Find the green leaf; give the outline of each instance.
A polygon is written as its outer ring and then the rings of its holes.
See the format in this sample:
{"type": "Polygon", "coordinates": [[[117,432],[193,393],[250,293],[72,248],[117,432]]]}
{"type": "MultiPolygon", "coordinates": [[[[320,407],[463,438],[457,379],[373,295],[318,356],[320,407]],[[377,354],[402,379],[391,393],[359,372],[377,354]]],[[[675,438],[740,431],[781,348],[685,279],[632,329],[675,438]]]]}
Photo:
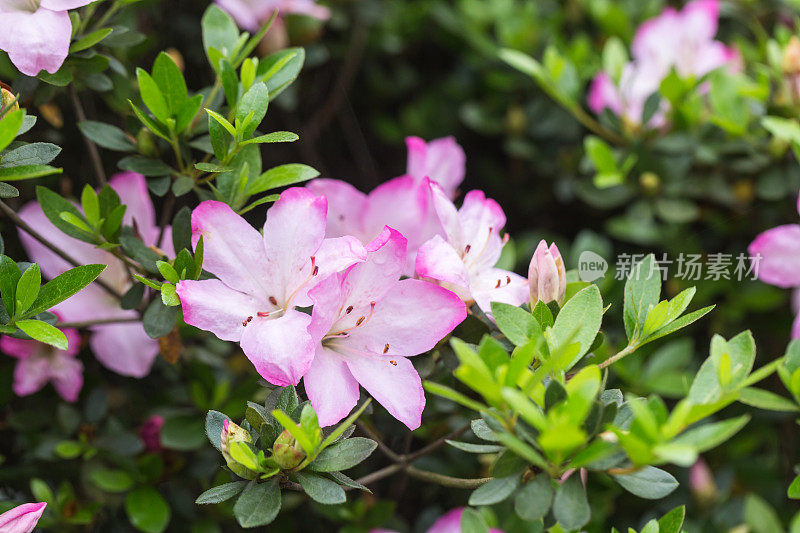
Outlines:
{"type": "Polygon", "coordinates": [[[527,343],[533,338],[541,334],[541,329],[537,321],[532,314],[519,307],[504,303],[498,302],[492,302],[491,305],[492,314],[501,332],[513,343],[517,346],[521,346],[527,343]]]}
{"type": "Polygon", "coordinates": [[[285,164],[271,169],[265,172],[255,179],[249,182],[246,191],[247,194],[252,195],[260,193],[264,191],[298,183],[312,179],[318,176],[319,172],[312,167],[302,164],[285,164]]]}
{"type": "Polygon", "coordinates": [[[165,97],[155,80],[143,69],[137,68],[136,73],[142,100],[155,117],[155,118],[164,124],[170,116],[170,110],[165,97]]]}
{"type": "Polygon", "coordinates": [[[223,116],[216,112],[210,109],[206,108],[205,110],[211,118],[212,118],[224,128],[231,136],[236,137],[236,130],[234,126],[223,116]]]}
{"type": "MultiPolygon", "coordinates": [[[[171,143],[171,135],[168,129],[163,125],[146,114],[130,100],[128,100],[129,104],[137,117],[150,131],[171,143]]],[[[151,87],[155,87],[154,81],[151,87]]],[[[163,95],[162,100],[163,102],[163,95]]]]}
{"type": "Polygon", "coordinates": [[[515,474],[510,476],[492,479],[479,487],[472,492],[469,499],[469,505],[473,506],[482,505],[491,505],[505,500],[514,492],[519,485],[520,481],[520,474],[515,474]]]}
{"type": "Polygon", "coordinates": [[[305,492],[310,498],[319,503],[330,505],[344,503],[346,500],[345,492],[339,484],[327,478],[310,473],[296,472],[295,476],[305,492]]]}
{"type": "Polygon", "coordinates": [[[641,498],[653,500],[663,498],[675,490],[678,486],[678,482],[672,475],[661,469],[651,466],[646,466],[641,469],[630,474],[611,475],[625,490],[641,498]]]}
{"type": "Polygon", "coordinates": [[[762,498],[754,494],[750,494],[745,497],[744,514],[744,521],[753,533],[783,533],[784,529],[778,516],[774,509],[762,498]]]}
{"type": "Polygon", "coordinates": [[[366,458],[370,456],[377,446],[377,443],[373,440],[361,437],[354,437],[332,445],[322,450],[312,463],[309,464],[308,468],[314,471],[321,472],[328,472],[345,470],[353,467],[363,462],[366,458]]]}
{"type": "Polygon", "coordinates": [[[4,150],[17,136],[23,123],[25,112],[22,108],[18,110],[6,113],[0,122],[0,151],[4,150]]]}
{"type": "Polygon", "coordinates": [[[587,499],[585,490],[581,482],[579,474],[575,473],[562,483],[559,487],[556,493],[553,504],[553,512],[554,516],[560,525],[569,530],[579,529],[589,522],[591,511],[587,499]]]}
{"type": "Polygon", "coordinates": [[[624,320],[626,332],[629,340],[633,340],[640,333],[650,309],[658,304],[661,288],[661,272],[658,268],[653,254],[650,254],[632,268],[624,288],[624,320]]]}
{"type": "Polygon", "coordinates": [[[61,350],[66,350],[68,346],[67,338],[63,332],[48,323],[41,321],[29,319],[16,321],[17,327],[30,337],[36,340],[53,346],[61,350]]]}
{"type": "Polygon", "coordinates": [[[0,168],[0,180],[7,181],[18,181],[37,178],[55,174],[61,174],[64,170],[46,165],[26,165],[7,168],[0,168]]]}
{"type": "Polygon", "coordinates": [[[727,341],[723,337],[716,335],[712,338],[710,351],[710,355],[702,365],[695,377],[690,389],[688,398],[690,402],[699,405],[712,403],[721,397],[724,391],[735,390],[743,384],[752,369],[756,349],[754,340],[750,331],[745,331],[727,341]],[[725,359],[732,370],[730,375],[726,376],[726,383],[722,383],[720,376],[720,369],[726,367],[725,359]]]}
{"type": "Polygon", "coordinates": [[[325,449],[336,441],[352,425],[371,402],[371,398],[367,398],[361,406],[346,419],[339,424],[323,441],[320,445],[320,449],[325,449]]]}
{"type": "Polygon", "coordinates": [[[460,525],[459,523],[461,533],[489,533],[490,531],[486,521],[480,513],[470,508],[465,508],[461,516],[460,525]]]}
{"type": "Polygon", "coordinates": [[[151,487],[147,486],[143,486],[135,489],[128,494],[125,500],[125,509],[130,522],[134,527],[141,531],[148,533],[160,533],[164,531],[169,523],[171,514],[170,507],[158,491],[151,487]]]}
{"type": "Polygon", "coordinates": [[[189,415],[173,416],[166,419],[163,426],[160,431],[160,442],[163,447],[169,449],[183,451],[189,451],[199,449],[205,445],[205,435],[202,421],[193,414],[189,415]]]}
{"type": "Polygon", "coordinates": [[[42,286],[35,301],[26,314],[28,316],[34,316],[49,309],[72,296],[92,282],[105,270],[106,265],[94,264],[89,265],[82,265],[69,270],[57,276],[42,286]]]}
{"type": "Polygon", "coordinates": [[[485,454],[496,453],[505,449],[501,446],[495,445],[477,444],[446,439],[445,442],[450,445],[458,449],[468,453],[485,454]]]}
{"type": "Polygon", "coordinates": [[[488,410],[488,406],[470,398],[463,394],[451,388],[432,381],[425,380],[423,384],[424,389],[428,392],[451,400],[477,412],[488,410]]]}
{"type": "Polygon", "coordinates": [[[69,50],[70,54],[88,49],[102,41],[111,34],[114,30],[113,28],[103,28],[84,36],[70,45],[69,50]]]}
{"type": "Polygon", "coordinates": [[[271,143],[294,142],[298,140],[299,136],[293,132],[283,131],[278,131],[243,141],[241,144],[266,143],[271,143]]]}
{"type": "Polygon", "coordinates": [[[10,258],[4,255],[0,255],[0,292],[6,311],[9,316],[14,316],[16,304],[16,295],[17,285],[22,273],[18,265],[10,258]]]}
{"type": "Polygon", "coordinates": [[[514,501],[514,507],[517,515],[527,521],[538,520],[544,517],[550,508],[553,498],[553,489],[550,477],[546,473],[541,473],[532,480],[527,483],[517,494],[514,501]]]}
{"type": "Polygon", "coordinates": [[[269,102],[269,93],[266,84],[262,83],[256,83],[245,92],[239,100],[236,112],[236,119],[237,129],[242,128],[240,132],[240,139],[244,139],[249,138],[262,121],[266,114],[269,102]],[[252,114],[252,116],[246,126],[242,125],[246,118],[252,114]]]}
{"type": "Polygon", "coordinates": [[[61,151],[59,146],[49,143],[37,142],[22,145],[2,155],[0,162],[0,168],[11,167],[46,165],[58,156],[61,151]]]}
{"type": "Polygon", "coordinates": [[[315,447],[308,436],[287,414],[277,408],[276,410],[271,411],[274,418],[294,437],[305,453],[309,455],[313,453],[315,447]]]}
{"type": "Polygon", "coordinates": [[[281,504],[281,495],[277,479],[272,479],[263,483],[250,482],[241,495],[234,506],[233,511],[237,521],[242,528],[249,528],[267,525],[273,521],[280,510],[281,504]]]}
{"type": "Polygon", "coordinates": [[[165,306],[163,302],[159,299],[155,299],[148,307],[143,316],[143,326],[147,335],[154,339],[157,339],[170,333],[174,327],[177,314],[176,308],[165,306]]]}
{"type": "Polygon", "coordinates": [[[236,24],[228,14],[217,6],[212,4],[205,12],[202,18],[201,24],[202,28],[202,39],[204,47],[214,69],[218,69],[218,64],[212,58],[213,54],[210,51],[212,48],[229,57],[235,49],[239,38],[239,32],[236,24]]]}
{"type": "Polygon", "coordinates": [[[183,106],[188,98],[188,92],[185,80],[181,71],[169,55],[162,51],[156,59],[153,67],[152,76],[155,82],[163,96],[170,114],[174,116],[183,106]]]}
{"type": "Polygon", "coordinates": [[[796,403],[789,399],[767,390],[748,387],[741,390],[739,394],[739,401],[749,406],[772,411],[795,412],[800,409],[796,403]]]}
{"type": "Polygon", "coordinates": [[[22,274],[17,283],[15,294],[16,302],[14,313],[17,316],[24,316],[24,314],[31,306],[37,297],[40,290],[41,280],[41,272],[39,267],[36,263],[32,263],[22,274]]]}
{"type": "Polygon", "coordinates": [[[532,314],[539,324],[540,328],[543,330],[548,327],[552,326],[554,321],[552,312],[547,304],[546,304],[539,299],[532,310],[532,314]]]}
{"type": "Polygon", "coordinates": [[[106,469],[99,469],[91,472],[89,477],[94,484],[103,491],[115,493],[124,492],[130,489],[133,485],[133,479],[129,474],[122,470],[106,469]]]}
{"type": "Polygon", "coordinates": [[[297,47],[295,48],[290,48],[276,52],[260,60],[257,71],[256,79],[265,82],[269,93],[269,98],[271,102],[281,93],[297,78],[303,66],[305,58],[305,52],[303,48],[297,47]]]}
{"type": "Polygon", "coordinates": [[[658,527],[659,525],[658,533],[681,533],[685,515],[685,506],[681,506],[672,510],[666,514],[660,519],[658,521],[658,527]]]}
{"type": "Polygon", "coordinates": [[[794,479],[788,488],[787,492],[787,496],[792,499],[800,499],[800,474],[794,478],[794,479]]]}
{"type": "Polygon", "coordinates": [[[78,124],[79,130],[89,139],[96,144],[106,149],[123,152],[136,152],[137,146],[128,135],[121,129],[109,124],[93,121],[83,121],[78,124]]]}
{"type": "Polygon", "coordinates": [[[548,344],[552,353],[565,349],[569,344],[580,343],[580,348],[570,364],[564,369],[558,370],[567,370],[579,361],[589,350],[599,330],[603,314],[603,304],[598,287],[594,285],[590,285],[570,298],[561,310],[556,318],[548,339],[548,344]]]}
{"type": "Polygon", "coordinates": [[[698,452],[703,452],[716,447],[730,438],[743,428],[747,424],[750,419],[750,415],[742,415],[742,416],[722,421],[705,424],[691,429],[672,440],[672,444],[691,446],[698,452]]]}
{"type": "Polygon", "coordinates": [[[249,483],[246,481],[235,481],[216,486],[203,492],[194,502],[199,505],[208,504],[216,504],[226,501],[242,492],[249,483]]]}
{"type": "Polygon", "coordinates": [[[232,421],[227,415],[211,409],[207,414],[205,424],[206,436],[214,447],[221,452],[221,436],[223,428],[223,424],[225,420],[232,421]]]}

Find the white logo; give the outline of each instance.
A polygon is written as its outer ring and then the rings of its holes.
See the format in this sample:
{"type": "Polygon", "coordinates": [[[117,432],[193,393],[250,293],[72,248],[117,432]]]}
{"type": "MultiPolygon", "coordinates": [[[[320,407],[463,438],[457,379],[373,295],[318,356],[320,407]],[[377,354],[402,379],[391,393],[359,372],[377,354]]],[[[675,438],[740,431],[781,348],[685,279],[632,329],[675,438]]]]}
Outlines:
{"type": "Polygon", "coordinates": [[[586,250],[587,251],[582,252],[579,258],[578,269],[578,274],[580,279],[585,282],[592,282],[603,277],[608,269],[608,262],[602,257],[594,252],[586,250]]]}

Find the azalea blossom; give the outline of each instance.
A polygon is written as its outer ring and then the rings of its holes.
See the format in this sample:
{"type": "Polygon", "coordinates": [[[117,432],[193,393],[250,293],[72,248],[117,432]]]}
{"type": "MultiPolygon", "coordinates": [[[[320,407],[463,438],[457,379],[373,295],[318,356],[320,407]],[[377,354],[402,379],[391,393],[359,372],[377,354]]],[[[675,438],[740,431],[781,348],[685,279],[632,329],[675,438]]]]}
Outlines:
{"type": "MultiPolygon", "coordinates": [[[[437,519],[432,526],[428,529],[426,533],[462,533],[461,521],[465,508],[462,507],[453,509],[437,519]]],[[[369,533],[397,533],[396,531],[384,529],[372,529],[369,533]]],[[[488,529],[490,533],[503,533],[501,529],[492,528],[488,529]]]]}
{"type": "Polygon", "coordinates": [[[348,236],[325,240],[327,207],[326,199],[302,188],[291,188],[286,191],[268,212],[262,235],[226,204],[215,201],[204,201],[192,213],[193,242],[195,246],[202,234],[204,241],[204,268],[218,279],[181,281],[177,287],[186,323],[213,333],[222,340],[239,342],[242,349],[260,375],[273,384],[283,386],[297,384],[310,365],[314,355],[315,347],[308,329],[312,317],[294,308],[312,305],[306,293],[326,277],[366,258],[365,248],[356,238],[348,236]]]}
{"type": "Polygon", "coordinates": [[[312,365],[304,377],[305,389],[322,426],[334,424],[346,416],[358,402],[360,384],[393,416],[413,430],[419,427],[425,400],[420,377],[408,358],[430,350],[466,317],[466,307],[455,294],[437,285],[414,279],[399,280],[404,267],[407,241],[397,230],[386,227],[379,237],[368,245],[366,261],[352,266],[345,272],[333,275],[308,293],[314,303],[309,331],[315,344],[315,354],[312,365]]]}
{"type": "Polygon", "coordinates": [[[7,52],[13,64],[23,73],[29,76],[36,76],[42,69],[54,74],[59,69],[67,57],[72,33],[72,25],[67,10],[85,6],[93,0],[0,0],[0,50],[7,52]]]}
{"type": "MultiPolygon", "coordinates": [[[[632,43],[633,61],[624,66],[618,84],[607,73],[601,72],[593,79],[588,98],[588,105],[596,114],[607,108],[634,126],[641,125],[644,105],[649,96],[658,90],[662,80],[674,69],[680,78],[701,77],[716,69],[726,65],[734,71],[741,70],[741,60],[737,51],[714,39],[717,32],[720,6],[718,0],[693,0],[685,5],[681,11],[668,7],[659,15],[643,23],[637,30],[632,43]]],[[[646,126],[659,128],[665,124],[664,113],[667,105],[663,103],[646,126]]]]}
{"type": "MultiPolygon", "coordinates": [[[[792,333],[793,338],[800,339],[800,224],[787,224],[772,228],[762,233],[749,245],[748,250],[753,262],[753,269],[760,280],[777,287],[794,289],[792,301],[793,307],[796,317],[793,324],[792,333]]],[[[797,207],[800,214],[800,196],[797,207]]]]}
{"type": "Polygon", "coordinates": [[[38,341],[18,339],[6,336],[0,337],[0,351],[18,359],[14,372],[13,391],[19,396],[26,396],[39,391],[50,381],[60,396],[67,402],[75,402],[83,385],[83,363],[76,357],[80,347],[80,337],[77,329],[67,328],[62,330],[68,341],[68,349],[62,350],[38,341]]]}
{"type": "Polygon", "coordinates": [[[416,258],[416,272],[420,277],[437,281],[460,296],[462,300],[469,303],[474,302],[486,313],[490,313],[492,302],[500,302],[518,306],[527,301],[529,292],[526,279],[518,274],[495,267],[507,239],[500,233],[506,222],[502,208],[493,200],[487,199],[482,191],[474,190],[467,193],[461,208],[457,209],[441,187],[436,184],[430,184],[434,208],[444,229],[444,236],[436,235],[421,246],[416,258]]]}
{"type": "Polygon", "coordinates": [[[334,179],[317,179],[308,183],[307,188],[329,199],[328,222],[328,236],[354,235],[366,243],[377,237],[387,225],[402,233],[407,240],[407,259],[404,274],[413,276],[415,259],[419,247],[435,235],[442,233],[442,227],[434,209],[429,185],[432,181],[441,180],[440,184],[450,197],[454,195],[465,174],[465,156],[463,150],[452,137],[438,139],[428,142],[416,137],[407,137],[406,142],[408,151],[406,175],[394,178],[380,185],[367,194],[359,191],[347,182],[334,179]]]}
{"type": "Polygon", "coordinates": [[[218,5],[232,16],[240,27],[250,32],[257,32],[263,23],[269,19],[273,12],[277,9],[280,16],[293,14],[304,15],[326,21],[330,16],[330,10],[326,7],[317,4],[315,0],[215,0],[218,5]]]}
{"type": "Polygon", "coordinates": [[[532,306],[539,301],[546,303],[554,301],[561,305],[565,296],[566,288],[566,272],[563,260],[557,247],[554,242],[548,247],[546,241],[542,240],[538,245],[532,257],[529,267],[528,281],[530,289],[530,301],[532,306]]]}
{"type": "Polygon", "coordinates": [[[145,450],[150,453],[157,453],[163,450],[160,440],[160,433],[165,421],[164,417],[160,415],[153,415],[146,420],[139,430],[139,435],[145,447],[145,450]]]}
{"type": "MultiPolygon", "coordinates": [[[[89,328],[92,333],[89,344],[97,359],[109,369],[122,375],[140,378],[148,374],[153,362],[159,351],[158,342],[146,334],[140,321],[93,325],[89,328]]],[[[82,264],[108,264],[100,278],[123,295],[132,285],[124,264],[110,253],[68,236],[56,228],[47,218],[36,201],[26,204],[19,212],[19,216],[34,229],[82,264]]],[[[155,246],[159,239],[160,230],[156,222],[154,207],[150,199],[145,178],[138,173],[124,172],[112,177],[109,182],[127,208],[123,221],[123,225],[134,226],[146,245],[155,246]]],[[[121,309],[119,301],[96,284],[92,284],[53,308],[54,312],[71,321],[124,320],[138,317],[136,311],[121,309]]],[[[25,232],[20,230],[20,238],[30,258],[39,265],[45,277],[52,278],[73,267],[25,232]]],[[[166,227],[161,242],[161,249],[168,255],[173,255],[171,229],[166,227]]]]}
{"type": "Polygon", "coordinates": [[[44,501],[37,503],[28,503],[17,506],[0,515],[0,532],[7,533],[29,533],[33,531],[42,515],[47,505],[44,501]]]}
{"type": "Polygon", "coordinates": [[[463,149],[452,136],[437,139],[427,142],[420,138],[411,136],[406,138],[407,154],[407,173],[420,183],[425,177],[439,184],[450,198],[455,198],[457,194],[457,189],[465,177],[466,157],[463,149]]]}

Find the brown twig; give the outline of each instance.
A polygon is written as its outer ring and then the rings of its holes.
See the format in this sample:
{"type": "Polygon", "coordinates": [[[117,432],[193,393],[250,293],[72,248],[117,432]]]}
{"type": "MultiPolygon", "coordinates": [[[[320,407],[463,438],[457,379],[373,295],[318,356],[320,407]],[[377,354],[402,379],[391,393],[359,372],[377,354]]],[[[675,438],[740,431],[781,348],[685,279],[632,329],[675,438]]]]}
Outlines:
{"type": "Polygon", "coordinates": [[[56,327],[61,328],[72,328],[79,329],[89,327],[96,325],[114,324],[138,322],[142,319],[135,317],[129,317],[127,318],[115,318],[92,320],[73,322],[60,322],[56,324],[56,327]]]}
{"type": "MultiPolygon", "coordinates": [[[[104,186],[107,182],[106,176],[97,146],[87,136],[83,135],[84,140],[91,159],[98,182],[100,186],[104,186]]],[[[87,118],[83,107],[81,103],[74,85],[70,85],[69,90],[70,97],[77,117],[79,122],[85,122],[87,118]]]]}

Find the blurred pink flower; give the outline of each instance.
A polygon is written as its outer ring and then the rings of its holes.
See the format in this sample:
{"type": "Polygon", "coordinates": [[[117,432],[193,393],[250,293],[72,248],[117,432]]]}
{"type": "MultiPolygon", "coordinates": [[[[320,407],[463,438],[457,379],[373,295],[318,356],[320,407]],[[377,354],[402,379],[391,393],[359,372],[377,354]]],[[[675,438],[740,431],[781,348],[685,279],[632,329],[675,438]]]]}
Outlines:
{"type": "Polygon", "coordinates": [[[257,32],[262,24],[268,19],[277,8],[280,16],[294,14],[305,15],[322,20],[327,20],[330,16],[330,10],[326,7],[317,4],[315,0],[214,0],[217,4],[231,15],[240,27],[250,32],[257,32]]]}
{"type": "Polygon", "coordinates": [[[43,502],[38,503],[27,503],[16,507],[0,515],[0,532],[5,533],[29,533],[33,531],[42,515],[47,504],[43,502]]]}
{"type": "MultiPolygon", "coordinates": [[[[89,342],[91,349],[102,364],[118,374],[140,378],[148,374],[159,349],[157,341],[147,336],[141,322],[125,322],[91,326],[92,335],[89,342]]],[[[33,201],[20,208],[19,216],[33,228],[82,264],[108,264],[100,278],[123,294],[130,288],[131,283],[123,263],[110,253],[68,236],[56,228],[47,218],[38,203],[33,201]]],[[[109,183],[127,207],[123,223],[130,226],[135,226],[146,245],[156,245],[160,231],[156,224],[154,207],[150,199],[145,179],[142,175],[131,172],[124,172],[113,176],[109,183]]],[[[69,321],[88,321],[110,319],[126,319],[138,317],[136,311],[121,309],[118,301],[96,284],[91,284],[75,295],[54,307],[53,311],[69,321]]],[[[45,277],[52,278],[73,267],[25,232],[19,231],[20,238],[31,260],[38,263],[45,277]]],[[[166,227],[160,248],[168,255],[173,255],[171,229],[166,227]]]]}
{"type": "Polygon", "coordinates": [[[164,424],[165,420],[161,415],[153,415],[144,422],[140,428],[139,434],[145,446],[145,450],[150,453],[156,453],[162,451],[162,447],[160,441],[160,431],[164,424]]]}
{"type": "Polygon", "coordinates": [[[441,184],[449,198],[454,195],[465,174],[465,158],[463,150],[451,136],[426,142],[416,137],[407,137],[406,142],[408,149],[407,174],[382,183],[368,194],[363,193],[344,181],[333,179],[317,179],[308,183],[307,188],[320,195],[325,195],[329,201],[328,220],[328,236],[354,235],[366,244],[380,234],[385,226],[390,226],[400,232],[407,240],[407,258],[403,274],[413,276],[417,251],[422,244],[443,231],[434,208],[429,185],[431,181],[442,180],[441,184]]]}
{"type": "Polygon", "coordinates": [[[526,279],[512,272],[495,268],[506,240],[500,233],[506,222],[506,218],[500,206],[493,200],[487,199],[482,191],[475,190],[467,193],[461,208],[457,209],[441,187],[432,182],[431,189],[434,208],[444,229],[444,237],[436,235],[421,246],[416,257],[416,273],[420,278],[438,281],[445,287],[455,292],[465,302],[476,302],[485,313],[490,313],[492,302],[500,302],[518,306],[527,301],[529,293],[526,279]]]}
{"type": "MultiPolygon", "coordinates": [[[[800,224],[785,224],[760,233],[747,249],[753,262],[753,268],[760,280],[766,283],[783,288],[794,288],[792,303],[796,317],[793,325],[792,338],[800,339],[800,224]]],[[[800,214],[800,196],[797,207],[800,214]]]]}
{"type": "Polygon", "coordinates": [[[0,337],[0,350],[8,355],[18,359],[14,373],[13,391],[19,396],[27,396],[39,391],[50,381],[60,396],[67,402],[75,402],[83,385],[83,364],[76,356],[80,348],[80,337],[77,330],[68,328],[63,330],[68,342],[68,350],[62,350],[34,340],[23,340],[6,336],[0,337]]]}
{"type": "MultiPolygon", "coordinates": [[[[462,533],[461,522],[465,507],[453,509],[440,517],[425,533],[462,533]]],[[[381,529],[372,529],[369,533],[398,533],[392,530],[381,529]]],[[[504,533],[501,529],[489,528],[490,533],[504,533]]]]}
{"type": "Polygon", "coordinates": [[[692,493],[701,503],[706,504],[713,502],[717,495],[718,491],[713,475],[706,462],[700,456],[690,469],[689,487],[692,493]]]}
{"type": "Polygon", "coordinates": [[[72,32],[72,26],[67,10],[88,5],[93,0],[0,0],[0,49],[7,52],[12,62],[21,72],[29,76],[35,76],[43,69],[53,74],[60,68],[67,56],[72,32]]]}
{"type": "MultiPolygon", "coordinates": [[[[699,78],[718,68],[726,65],[734,71],[741,70],[741,60],[739,52],[714,39],[717,31],[720,7],[718,0],[693,0],[685,5],[679,12],[669,6],[659,15],[641,24],[634,37],[632,45],[633,61],[624,66],[618,84],[606,72],[600,72],[592,82],[588,98],[588,105],[596,114],[607,108],[633,125],[641,125],[644,105],[648,97],[659,89],[661,82],[673,68],[681,78],[695,77],[699,78]]],[[[663,126],[666,103],[662,102],[661,107],[645,126],[656,128],[663,126]]]]}
{"type": "Polygon", "coordinates": [[[553,242],[548,249],[546,241],[542,240],[538,245],[531,259],[528,278],[530,290],[530,302],[533,307],[540,299],[544,304],[555,300],[560,306],[563,302],[566,289],[566,272],[564,263],[557,246],[553,242]]]}
{"type": "Polygon", "coordinates": [[[466,307],[455,294],[433,284],[413,279],[400,280],[406,256],[406,238],[387,226],[379,237],[368,245],[366,262],[356,264],[343,273],[332,275],[309,293],[314,304],[309,331],[315,344],[314,360],[304,378],[305,389],[323,427],[334,424],[346,416],[358,402],[360,384],[393,416],[413,430],[419,427],[425,399],[420,376],[407,358],[430,350],[466,318],[466,307]]]}
{"type": "Polygon", "coordinates": [[[294,308],[312,305],[307,292],[328,276],[366,258],[364,247],[356,238],[349,236],[325,240],[327,200],[303,188],[292,188],[283,192],[280,198],[268,212],[262,235],[225,203],[205,200],[192,213],[193,244],[203,235],[204,241],[204,268],[218,279],[181,281],[177,287],[186,323],[213,333],[222,340],[240,342],[243,351],[261,376],[271,383],[282,386],[297,384],[312,362],[315,348],[308,330],[312,317],[294,308]]]}

